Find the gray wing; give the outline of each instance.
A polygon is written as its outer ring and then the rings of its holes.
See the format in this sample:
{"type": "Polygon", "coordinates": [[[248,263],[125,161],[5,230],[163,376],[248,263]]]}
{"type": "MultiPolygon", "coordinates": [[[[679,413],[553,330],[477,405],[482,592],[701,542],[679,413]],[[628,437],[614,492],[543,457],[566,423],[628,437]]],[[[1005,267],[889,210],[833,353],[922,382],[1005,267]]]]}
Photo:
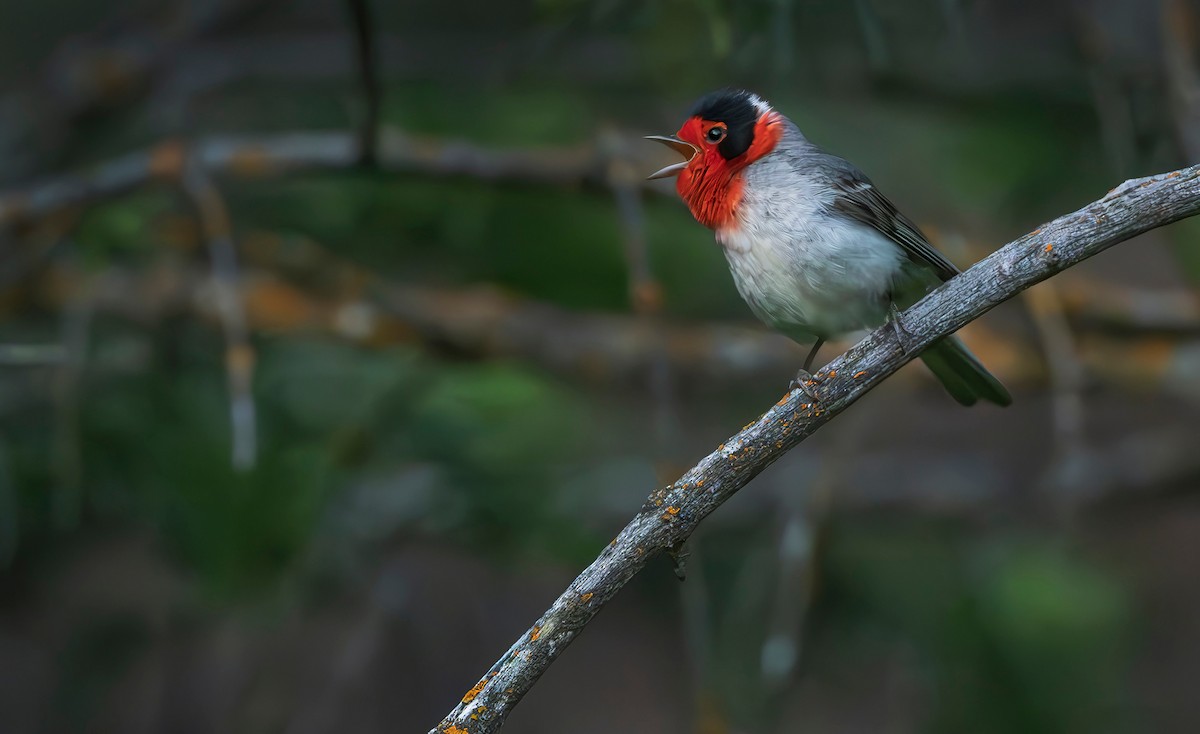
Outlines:
{"type": "Polygon", "coordinates": [[[903,214],[885,197],[878,191],[867,177],[850,163],[831,155],[833,167],[831,183],[838,193],[831,206],[834,211],[871,227],[883,234],[902,248],[913,261],[931,268],[943,282],[960,273],[959,269],[932,246],[912,221],[903,214]]]}

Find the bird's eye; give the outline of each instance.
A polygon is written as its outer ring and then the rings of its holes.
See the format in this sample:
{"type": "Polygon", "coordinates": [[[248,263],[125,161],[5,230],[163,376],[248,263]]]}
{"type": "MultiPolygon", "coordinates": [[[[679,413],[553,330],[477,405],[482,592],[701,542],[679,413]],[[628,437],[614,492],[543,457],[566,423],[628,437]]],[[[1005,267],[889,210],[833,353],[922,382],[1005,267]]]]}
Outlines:
{"type": "Polygon", "coordinates": [[[717,126],[710,128],[706,135],[707,141],[714,144],[719,142],[724,139],[726,132],[725,128],[717,126]]]}

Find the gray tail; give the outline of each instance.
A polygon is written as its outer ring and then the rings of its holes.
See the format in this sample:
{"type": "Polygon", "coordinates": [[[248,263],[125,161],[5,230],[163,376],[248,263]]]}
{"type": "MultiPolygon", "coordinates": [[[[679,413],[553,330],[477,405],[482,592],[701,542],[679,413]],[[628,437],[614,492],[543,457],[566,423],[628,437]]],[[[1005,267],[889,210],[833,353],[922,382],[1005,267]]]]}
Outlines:
{"type": "Polygon", "coordinates": [[[933,345],[921,354],[921,358],[953,398],[962,405],[969,406],[983,399],[1000,406],[1009,406],[1013,400],[1006,389],[976,358],[957,337],[949,336],[933,345]]]}

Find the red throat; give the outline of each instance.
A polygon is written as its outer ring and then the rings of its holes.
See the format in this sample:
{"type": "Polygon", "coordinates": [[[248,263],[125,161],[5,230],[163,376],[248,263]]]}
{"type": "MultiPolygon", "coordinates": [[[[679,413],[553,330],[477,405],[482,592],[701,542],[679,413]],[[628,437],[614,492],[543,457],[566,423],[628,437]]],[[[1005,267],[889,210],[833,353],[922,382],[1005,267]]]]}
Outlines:
{"type": "Polygon", "coordinates": [[[755,124],[753,141],[748,149],[737,157],[726,160],[716,146],[703,142],[706,122],[698,117],[691,117],[678,131],[677,136],[701,149],[677,178],[676,188],[698,222],[713,230],[725,228],[734,222],[743,195],[744,181],[741,172],[746,166],[771,152],[780,140],[783,131],[782,118],[777,112],[769,111],[759,117],[755,124]]]}

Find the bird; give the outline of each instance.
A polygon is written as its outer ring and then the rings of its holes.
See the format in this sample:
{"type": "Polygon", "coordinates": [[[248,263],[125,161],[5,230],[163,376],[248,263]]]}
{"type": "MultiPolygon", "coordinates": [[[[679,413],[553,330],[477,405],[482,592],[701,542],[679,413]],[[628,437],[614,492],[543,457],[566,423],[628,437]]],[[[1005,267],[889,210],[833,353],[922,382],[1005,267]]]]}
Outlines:
{"type": "MultiPolygon", "coordinates": [[[[677,151],[686,159],[649,175],[649,180],[675,177],[677,191],[699,223],[712,230],[726,258],[738,292],[755,315],[768,326],[811,348],[792,385],[813,398],[811,365],[824,341],[891,322],[905,351],[910,335],[899,314],[935,286],[958,275],[961,271],[935,248],[912,220],[900,212],[855,165],[812,144],[794,123],[755,93],[742,89],[721,89],[697,100],[675,136],[646,136],[677,151]]],[[[919,355],[955,401],[971,406],[981,399],[1004,407],[1013,402],[1009,392],[955,336],[950,335],[932,344],[919,355]]]]}

